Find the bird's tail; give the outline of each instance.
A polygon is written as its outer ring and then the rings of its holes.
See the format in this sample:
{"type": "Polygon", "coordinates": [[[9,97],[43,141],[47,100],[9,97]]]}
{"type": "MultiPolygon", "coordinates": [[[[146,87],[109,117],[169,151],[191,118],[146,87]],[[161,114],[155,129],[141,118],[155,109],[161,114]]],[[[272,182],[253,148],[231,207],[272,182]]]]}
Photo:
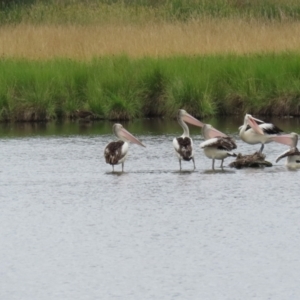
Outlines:
{"type": "Polygon", "coordinates": [[[228,156],[237,157],[237,154],[232,152],[227,152],[228,156]]]}

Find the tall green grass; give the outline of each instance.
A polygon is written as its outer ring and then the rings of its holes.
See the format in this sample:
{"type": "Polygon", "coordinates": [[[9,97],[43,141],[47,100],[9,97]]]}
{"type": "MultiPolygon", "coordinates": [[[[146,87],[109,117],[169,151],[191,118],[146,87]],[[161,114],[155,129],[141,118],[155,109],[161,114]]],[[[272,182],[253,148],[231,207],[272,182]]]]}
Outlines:
{"type": "Polygon", "coordinates": [[[7,0],[0,2],[0,19],[1,24],[26,22],[36,24],[88,24],[114,22],[143,23],[151,21],[183,21],[206,17],[222,18],[235,17],[241,17],[250,19],[257,18],[268,20],[300,20],[300,4],[298,0],[87,0],[7,0]]]}
{"type": "Polygon", "coordinates": [[[126,56],[98,58],[88,62],[80,62],[67,59],[60,59],[45,61],[37,61],[4,59],[0,60],[0,120],[34,121],[73,117],[76,110],[91,110],[98,118],[115,119],[129,119],[141,117],[174,117],[179,108],[184,108],[195,116],[200,117],[216,115],[227,115],[248,113],[271,115],[300,115],[300,54],[292,53],[245,56],[206,56],[159,58],[149,58],[133,59],[126,56]]]}

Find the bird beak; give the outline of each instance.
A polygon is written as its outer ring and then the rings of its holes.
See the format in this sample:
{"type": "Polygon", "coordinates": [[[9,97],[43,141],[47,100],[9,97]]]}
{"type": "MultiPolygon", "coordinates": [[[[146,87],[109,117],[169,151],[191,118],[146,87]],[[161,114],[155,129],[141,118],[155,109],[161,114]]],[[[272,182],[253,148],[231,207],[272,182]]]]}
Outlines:
{"type": "Polygon", "coordinates": [[[248,119],[248,123],[253,130],[257,133],[263,135],[264,135],[264,134],[263,130],[259,127],[255,120],[252,116],[249,116],[248,119]]]}
{"type": "Polygon", "coordinates": [[[227,137],[227,135],[223,133],[211,126],[211,127],[204,126],[203,129],[203,135],[205,139],[205,140],[218,137],[227,137]]]}
{"type": "Polygon", "coordinates": [[[255,118],[252,116],[251,116],[255,121],[261,123],[265,123],[265,122],[259,119],[255,118]]]}
{"type": "Polygon", "coordinates": [[[136,138],[129,132],[124,128],[121,128],[119,133],[120,135],[121,136],[127,140],[131,142],[141,146],[144,147],[146,146],[144,145],[136,138]]]}
{"type": "Polygon", "coordinates": [[[284,135],[281,135],[272,137],[272,140],[278,143],[280,143],[291,147],[295,147],[295,142],[292,135],[288,134],[284,135]]]}
{"type": "Polygon", "coordinates": [[[204,125],[204,123],[203,123],[192,116],[189,114],[187,113],[183,115],[182,120],[188,123],[199,127],[203,127],[204,125]]]}

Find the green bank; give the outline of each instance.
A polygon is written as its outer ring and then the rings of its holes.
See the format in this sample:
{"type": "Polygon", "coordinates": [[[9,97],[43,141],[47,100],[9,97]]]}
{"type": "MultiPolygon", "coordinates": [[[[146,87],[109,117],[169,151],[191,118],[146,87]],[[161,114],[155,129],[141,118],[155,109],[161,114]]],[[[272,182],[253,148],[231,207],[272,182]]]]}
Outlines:
{"type": "Polygon", "coordinates": [[[46,61],[38,61],[7,59],[0,59],[0,121],[41,121],[55,119],[73,118],[77,116],[76,110],[93,112],[95,118],[100,118],[112,120],[124,120],[147,117],[174,117],[178,108],[184,108],[195,116],[200,117],[219,115],[230,115],[247,113],[278,116],[287,115],[300,116],[300,53],[295,53],[274,54],[239,56],[232,55],[220,56],[205,56],[158,58],[146,58],[134,59],[126,56],[114,57],[104,57],[83,62],[66,59],[57,59],[46,61]]]}

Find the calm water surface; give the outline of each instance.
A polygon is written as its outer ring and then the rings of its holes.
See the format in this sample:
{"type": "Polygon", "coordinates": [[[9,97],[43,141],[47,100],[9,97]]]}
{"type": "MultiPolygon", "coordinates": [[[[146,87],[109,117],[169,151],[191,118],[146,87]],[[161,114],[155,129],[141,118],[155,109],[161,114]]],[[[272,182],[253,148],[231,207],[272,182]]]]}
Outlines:
{"type": "MultiPolygon", "coordinates": [[[[0,237],[0,299],[20,300],[77,299],[262,299],[300,299],[300,208],[299,185],[300,171],[286,169],[283,160],[275,165],[275,158],[287,148],[276,143],[265,145],[266,158],[274,164],[272,168],[235,170],[226,166],[233,160],[229,158],[225,161],[226,169],[211,172],[211,160],[206,158],[198,146],[203,139],[196,128],[190,129],[196,148],[196,171],[192,172],[192,163],[183,162],[184,172],[178,172],[179,166],[172,147],[172,138],[181,135],[181,129],[175,121],[146,120],[123,124],[145,144],[147,148],[131,145],[128,159],[125,163],[125,173],[111,173],[111,166],[104,163],[103,150],[106,144],[113,139],[111,132],[112,123],[104,122],[89,124],[25,124],[0,126],[0,212],[1,216],[0,237]]],[[[252,153],[260,147],[243,144],[236,135],[242,120],[211,120],[211,123],[219,129],[236,137],[239,153],[252,153]]],[[[276,124],[288,132],[293,131],[300,132],[299,120],[295,119],[276,120],[276,124]]]]}

